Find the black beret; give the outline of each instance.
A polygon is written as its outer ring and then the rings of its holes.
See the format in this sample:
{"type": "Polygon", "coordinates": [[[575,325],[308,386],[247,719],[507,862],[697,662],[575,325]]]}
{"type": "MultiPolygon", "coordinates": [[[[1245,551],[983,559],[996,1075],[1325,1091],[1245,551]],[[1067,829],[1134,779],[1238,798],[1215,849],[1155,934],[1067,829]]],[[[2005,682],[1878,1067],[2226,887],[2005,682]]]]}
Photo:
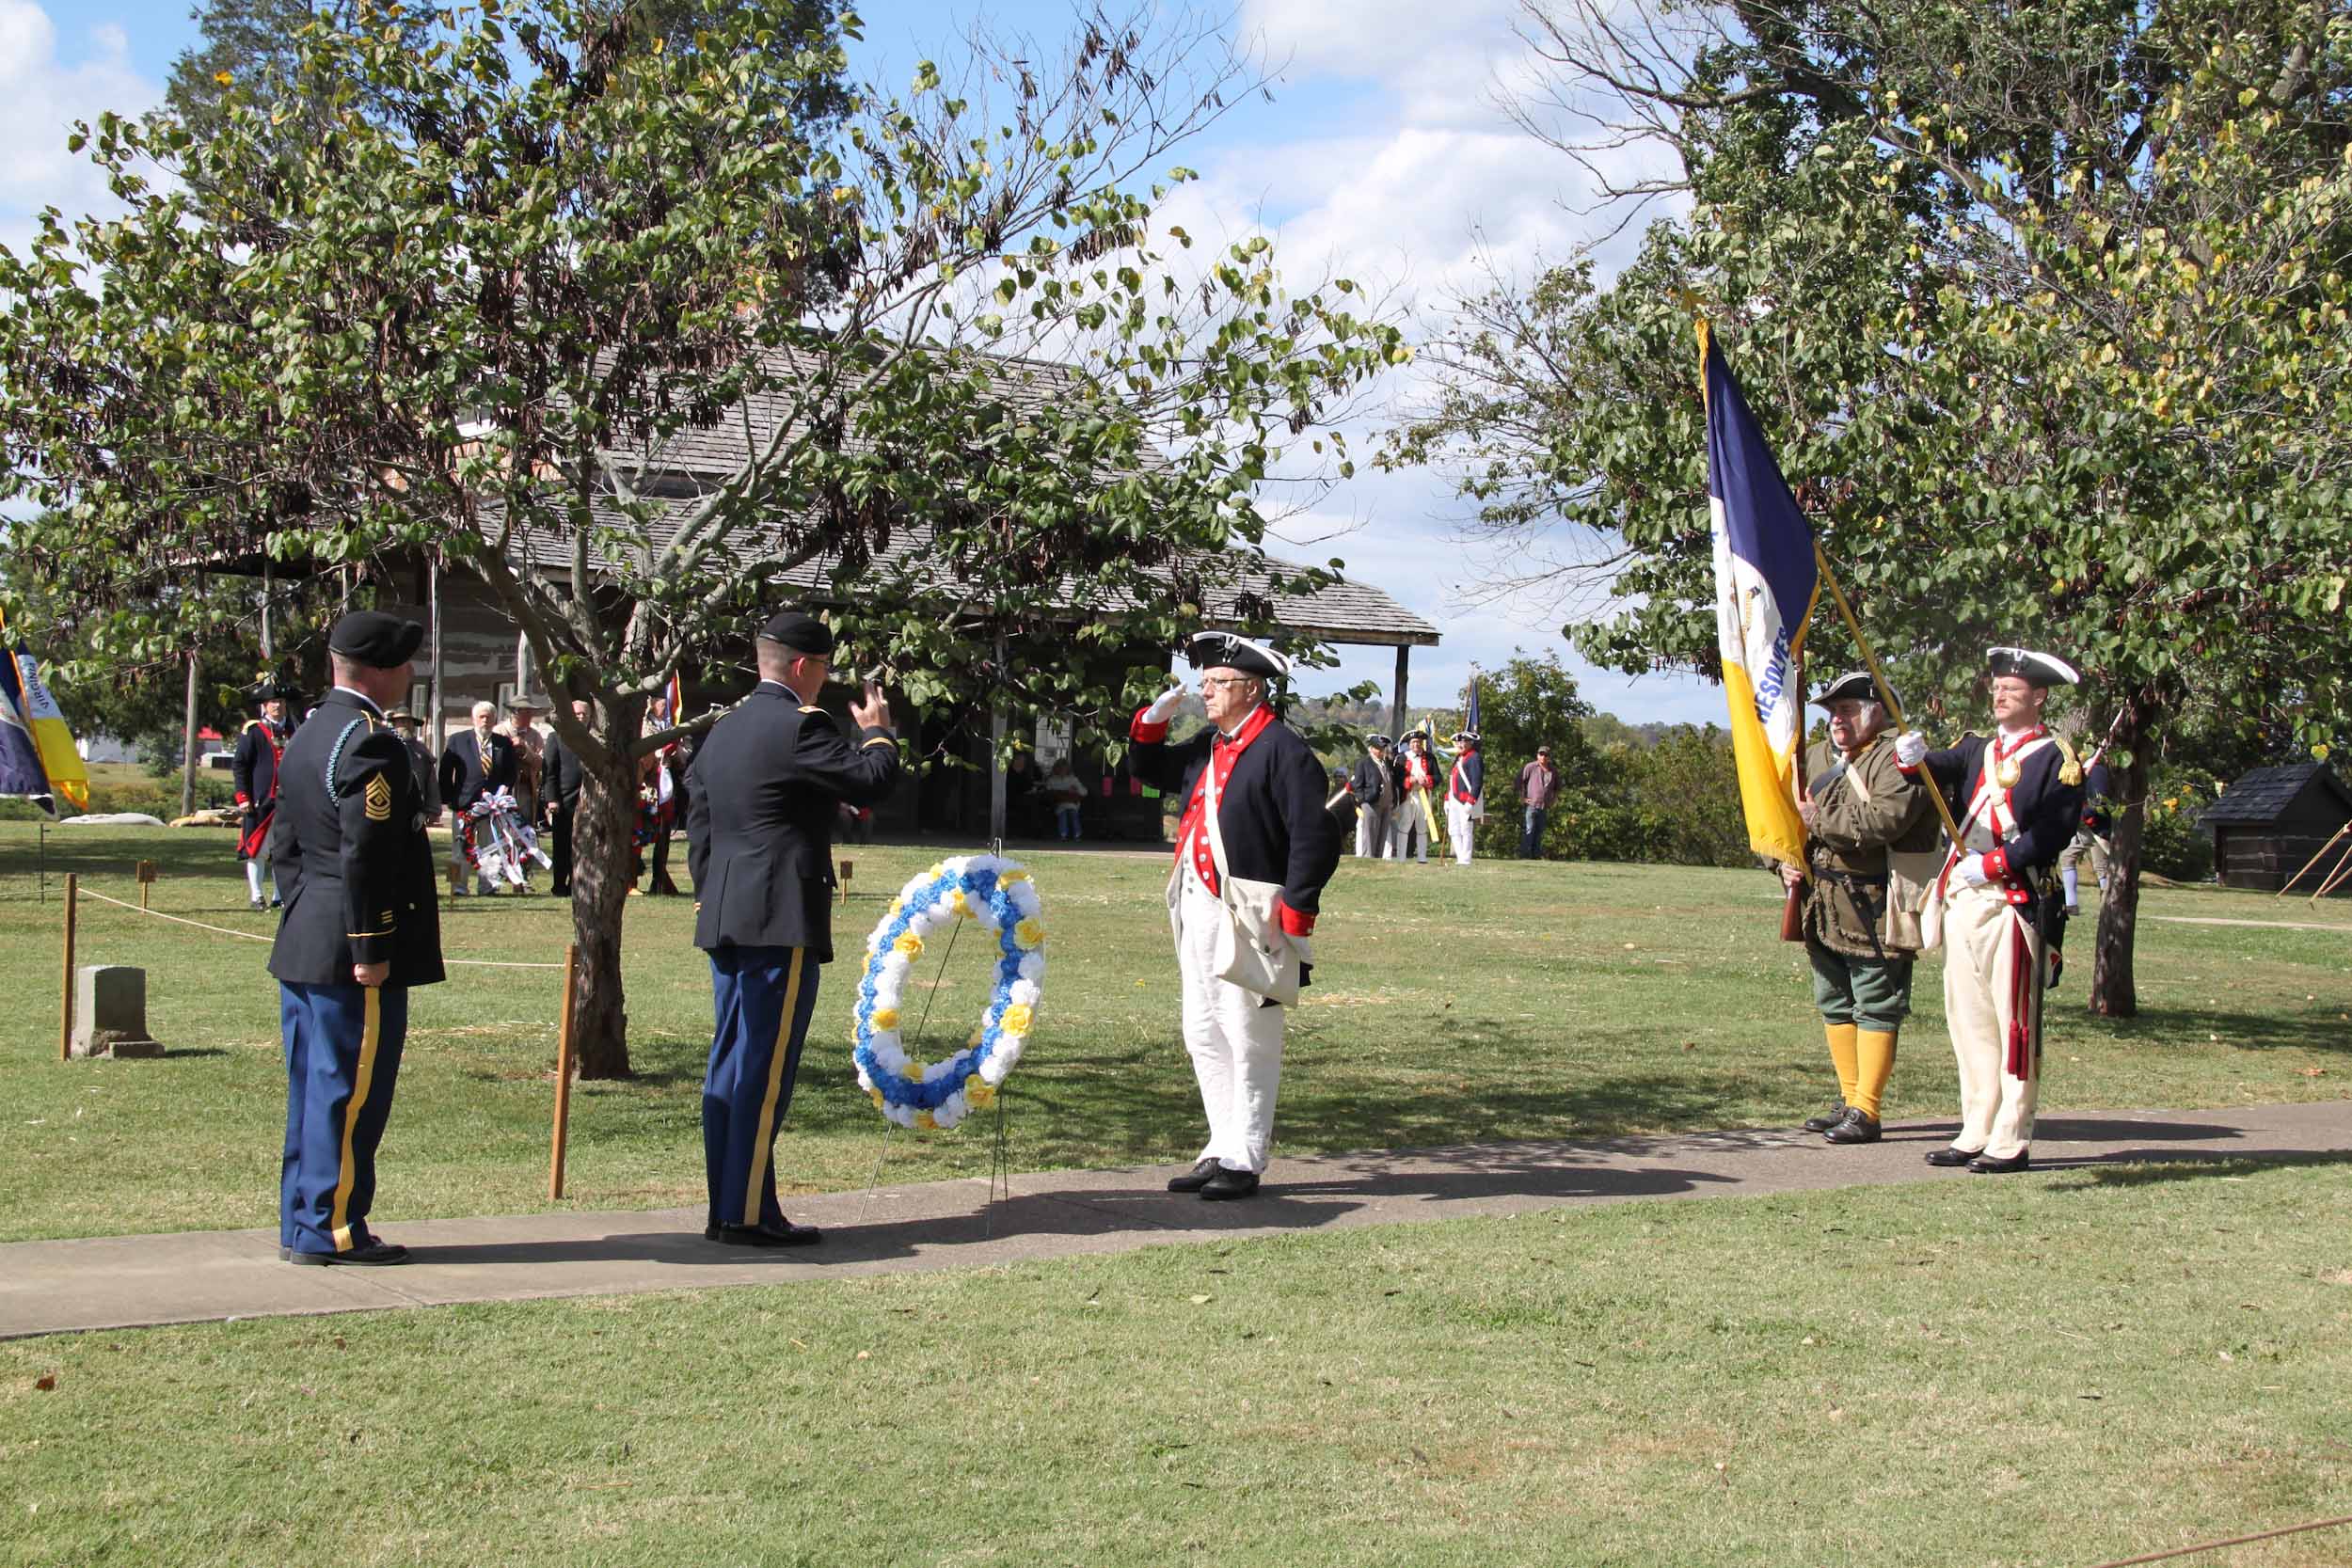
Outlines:
{"type": "Polygon", "coordinates": [[[379,669],[392,669],[411,659],[424,638],[425,628],[421,624],[376,610],[354,610],[338,619],[329,634],[329,649],[361,664],[379,669]]]}
{"type": "Polygon", "coordinates": [[[2080,674],[2070,665],[2054,656],[2018,647],[1995,647],[1988,650],[1988,670],[1991,676],[2022,678],[2033,686],[2042,688],[2078,684],[2080,674]]]}
{"type": "Polygon", "coordinates": [[[1864,702],[1879,701],[1876,684],[1868,672],[1851,672],[1839,676],[1813,699],[1813,705],[1826,707],[1836,702],[1850,700],[1864,702]]]}
{"type": "Polygon", "coordinates": [[[1293,668],[1289,657],[1263,644],[1232,633],[1205,631],[1195,634],[1186,644],[1185,655],[1195,669],[1230,668],[1266,678],[1285,677],[1293,668]]]}
{"type": "Polygon", "coordinates": [[[835,650],[835,639],[830,627],[817,617],[799,611],[778,611],[763,625],[758,633],[760,639],[776,642],[797,653],[809,656],[831,657],[835,650]]]}

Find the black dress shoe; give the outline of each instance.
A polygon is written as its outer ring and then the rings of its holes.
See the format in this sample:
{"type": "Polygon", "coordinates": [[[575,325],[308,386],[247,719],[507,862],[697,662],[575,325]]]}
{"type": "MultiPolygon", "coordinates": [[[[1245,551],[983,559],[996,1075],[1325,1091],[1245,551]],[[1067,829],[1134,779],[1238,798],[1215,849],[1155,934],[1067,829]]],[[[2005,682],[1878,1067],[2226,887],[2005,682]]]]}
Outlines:
{"type": "Polygon", "coordinates": [[[404,1246],[376,1240],[370,1241],[341,1252],[326,1253],[280,1249],[285,1260],[297,1265],[313,1266],[347,1265],[354,1266],[388,1266],[404,1264],[410,1260],[408,1249],[404,1246]]]}
{"type": "Polygon", "coordinates": [[[1880,1118],[1868,1116],[1856,1108],[1850,1107],[1848,1116],[1824,1132],[1825,1142],[1841,1145],[1866,1144],[1880,1141],[1882,1137],[1882,1123],[1880,1118]]]}
{"type": "Polygon", "coordinates": [[[1825,1132],[1844,1119],[1852,1108],[1841,1101],[1830,1110],[1815,1117],[1808,1118],[1801,1124],[1804,1131],[1817,1133],[1825,1132]]]}
{"type": "Polygon", "coordinates": [[[726,1225],[719,1227],[718,1241],[723,1244],[765,1248],[796,1247],[818,1244],[822,1239],[822,1231],[817,1227],[795,1225],[787,1221],[780,1227],[726,1225]]]}
{"type": "Polygon", "coordinates": [[[722,1227],[714,1221],[707,1223],[703,1230],[703,1237],[706,1241],[716,1242],[720,1240],[722,1227]]]}
{"type": "Polygon", "coordinates": [[[1981,1157],[1982,1150],[1966,1150],[1949,1147],[1929,1152],[1925,1157],[1926,1163],[1931,1165],[1942,1167],[1956,1167],[1967,1165],[1981,1157]]]}
{"type": "Polygon", "coordinates": [[[1199,1193],[1209,1185],[1222,1168],[1217,1159],[1209,1158],[1200,1161],[1189,1172],[1168,1180],[1166,1189],[1172,1193],[1199,1193]]]}
{"type": "Polygon", "coordinates": [[[1967,1168],[1976,1174],[2004,1174],[2026,1171],[2030,1168],[2029,1150],[2021,1148],[2016,1155],[2007,1158],[1993,1158],[1982,1155],[1969,1161],[1967,1168]]]}
{"type": "Polygon", "coordinates": [[[1205,1200],[1219,1201],[1245,1198],[1256,1194],[1261,1184],[1261,1176],[1253,1172],[1220,1169],[1200,1188],[1200,1196],[1205,1200]]]}

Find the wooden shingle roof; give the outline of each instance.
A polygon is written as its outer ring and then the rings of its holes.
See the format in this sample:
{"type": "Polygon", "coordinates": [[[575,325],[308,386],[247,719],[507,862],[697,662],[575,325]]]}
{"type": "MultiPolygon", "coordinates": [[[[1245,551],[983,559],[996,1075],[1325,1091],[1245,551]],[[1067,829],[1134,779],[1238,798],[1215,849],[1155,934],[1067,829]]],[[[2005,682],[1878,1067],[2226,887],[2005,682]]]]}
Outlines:
{"type": "Polygon", "coordinates": [[[2309,790],[2317,789],[2330,797],[2337,809],[2352,816],[2352,791],[2327,763],[2314,762],[2255,768],[2243,776],[2200,815],[2205,826],[2262,826],[2279,822],[2309,790]]]}

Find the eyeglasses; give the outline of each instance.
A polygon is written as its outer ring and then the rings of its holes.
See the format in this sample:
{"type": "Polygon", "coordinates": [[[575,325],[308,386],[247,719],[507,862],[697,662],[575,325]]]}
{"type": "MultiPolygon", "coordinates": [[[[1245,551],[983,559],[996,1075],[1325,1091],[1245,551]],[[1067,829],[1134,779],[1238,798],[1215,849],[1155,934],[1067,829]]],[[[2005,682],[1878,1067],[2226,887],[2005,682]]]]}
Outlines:
{"type": "Polygon", "coordinates": [[[1214,688],[1239,686],[1252,684],[1255,678],[1250,676],[1207,677],[1203,676],[1199,684],[1204,693],[1214,688]]]}

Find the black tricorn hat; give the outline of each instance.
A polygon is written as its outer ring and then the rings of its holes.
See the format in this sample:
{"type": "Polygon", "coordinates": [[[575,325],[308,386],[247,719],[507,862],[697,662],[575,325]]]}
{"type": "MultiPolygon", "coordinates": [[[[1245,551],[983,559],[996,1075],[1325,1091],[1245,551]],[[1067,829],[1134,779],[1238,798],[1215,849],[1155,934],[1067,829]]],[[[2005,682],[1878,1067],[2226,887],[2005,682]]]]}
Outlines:
{"type": "Polygon", "coordinates": [[[1185,646],[1186,657],[1195,669],[1231,668],[1272,680],[1289,675],[1293,663],[1287,657],[1263,643],[1230,632],[1204,631],[1194,634],[1185,646]]]}
{"type": "Polygon", "coordinates": [[[1382,734],[1373,734],[1366,738],[1366,746],[1371,749],[1389,749],[1392,744],[1391,737],[1382,734]]]}
{"type": "Polygon", "coordinates": [[[1844,673],[1832,682],[1812,700],[1814,705],[1827,707],[1839,701],[1875,702],[1879,700],[1877,688],[1872,676],[1867,672],[1856,671],[1844,673]]]}
{"type": "Polygon", "coordinates": [[[291,700],[301,695],[300,688],[291,681],[279,675],[264,673],[257,682],[246,691],[246,699],[248,704],[256,705],[274,700],[291,700]]]}
{"type": "Polygon", "coordinates": [[[425,627],[420,623],[377,610],[353,610],[337,620],[329,635],[329,649],[361,664],[379,669],[392,669],[411,659],[424,638],[425,627]]]}
{"type": "Polygon", "coordinates": [[[758,637],[805,656],[831,657],[835,651],[836,641],[831,627],[816,616],[798,610],[784,610],[771,615],[759,630],[758,637]]]}
{"type": "Polygon", "coordinates": [[[2071,665],[2052,655],[2017,647],[1994,647],[1988,650],[1988,672],[1991,676],[2020,678],[2036,687],[2044,688],[2059,685],[2075,685],[2081,676],[2071,665]]]}

